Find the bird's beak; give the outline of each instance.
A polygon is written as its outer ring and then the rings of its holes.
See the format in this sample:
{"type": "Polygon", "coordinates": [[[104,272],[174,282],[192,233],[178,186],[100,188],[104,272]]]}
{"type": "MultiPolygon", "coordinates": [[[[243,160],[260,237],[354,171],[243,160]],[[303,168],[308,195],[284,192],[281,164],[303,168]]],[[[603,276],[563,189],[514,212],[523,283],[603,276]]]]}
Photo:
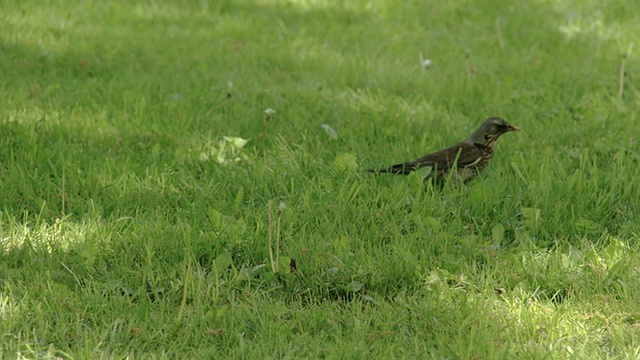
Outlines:
{"type": "Polygon", "coordinates": [[[510,126],[510,127],[508,131],[521,131],[521,129],[515,126],[510,126]]]}

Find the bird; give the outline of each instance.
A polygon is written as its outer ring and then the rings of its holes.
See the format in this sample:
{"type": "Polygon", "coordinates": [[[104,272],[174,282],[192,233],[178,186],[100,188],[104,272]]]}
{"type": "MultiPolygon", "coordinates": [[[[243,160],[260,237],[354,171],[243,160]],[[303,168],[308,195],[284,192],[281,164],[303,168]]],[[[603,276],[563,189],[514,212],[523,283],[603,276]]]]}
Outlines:
{"type": "Polygon", "coordinates": [[[486,168],[493,155],[496,140],[502,135],[509,132],[522,130],[510,124],[501,117],[488,117],[480,127],[465,140],[443,150],[428,154],[418,159],[380,169],[367,169],[366,172],[375,173],[386,173],[407,175],[420,169],[427,168],[425,172],[420,172],[425,180],[432,178],[435,183],[442,184],[450,177],[465,183],[473,179],[486,168]]]}

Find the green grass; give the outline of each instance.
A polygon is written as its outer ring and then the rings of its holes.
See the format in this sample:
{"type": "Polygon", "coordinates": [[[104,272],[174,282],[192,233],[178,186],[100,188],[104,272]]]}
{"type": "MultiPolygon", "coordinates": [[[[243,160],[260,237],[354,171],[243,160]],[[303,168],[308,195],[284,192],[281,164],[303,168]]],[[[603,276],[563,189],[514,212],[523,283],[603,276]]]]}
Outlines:
{"type": "Polygon", "coordinates": [[[0,20],[0,328],[1,358],[466,358],[595,358],[634,359],[640,356],[640,174],[638,56],[632,45],[640,36],[640,3],[629,1],[389,1],[256,0],[218,1],[8,1],[3,2],[0,20]],[[435,188],[415,177],[374,176],[357,170],[400,162],[459,141],[490,115],[502,116],[524,131],[503,136],[488,171],[465,187],[435,188]],[[224,136],[250,139],[234,163],[218,164],[215,154],[224,136]],[[627,75],[620,98],[619,77],[624,53],[627,75]],[[428,70],[420,67],[420,52],[434,63],[428,70]],[[333,140],[321,125],[333,127],[339,137],[333,140]],[[264,110],[275,109],[266,123],[264,110]]]}

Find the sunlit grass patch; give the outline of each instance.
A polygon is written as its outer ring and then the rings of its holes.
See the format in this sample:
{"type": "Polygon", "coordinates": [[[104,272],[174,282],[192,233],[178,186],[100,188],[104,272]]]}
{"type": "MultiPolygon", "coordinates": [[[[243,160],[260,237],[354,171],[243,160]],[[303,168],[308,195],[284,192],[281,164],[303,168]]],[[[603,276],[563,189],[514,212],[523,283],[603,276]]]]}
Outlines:
{"type": "MultiPolygon", "coordinates": [[[[57,219],[51,224],[44,222],[34,222],[34,223],[18,221],[14,218],[10,218],[4,213],[3,218],[0,224],[2,231],[2,244],[4,252],[13,251],[18,248],[27,247],[32,250],[37,252],[42,251],[51,253],[53,251],[66,251],[79,245],[86,243],[88,237],[92,238],[98,233],[99,223],[93,221],[89,221],[85,223],[78,223],[71,221],[67,218],[57,219]]],[[[92,239],[92,241],[108,242],[108,239],[92,239]]]]}

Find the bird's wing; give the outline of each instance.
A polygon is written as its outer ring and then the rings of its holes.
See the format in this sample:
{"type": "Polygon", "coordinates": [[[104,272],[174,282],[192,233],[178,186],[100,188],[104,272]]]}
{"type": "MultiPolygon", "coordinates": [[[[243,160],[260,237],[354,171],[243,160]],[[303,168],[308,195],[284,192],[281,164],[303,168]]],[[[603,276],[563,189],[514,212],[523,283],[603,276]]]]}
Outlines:
{"type": "Polygon", "coordinates": [[[416,160],[394,165],[384,169],[372,170],[372,172],[403,174],[407,174],[420,168],[429,166],[435,168],[440,172],[446,172],[455,165],[459,168],[476,165],[480,160],[482,155],[482,151],[476,144],[469,142],[462,142],[446,149],[426,155],[416,160]]]}

